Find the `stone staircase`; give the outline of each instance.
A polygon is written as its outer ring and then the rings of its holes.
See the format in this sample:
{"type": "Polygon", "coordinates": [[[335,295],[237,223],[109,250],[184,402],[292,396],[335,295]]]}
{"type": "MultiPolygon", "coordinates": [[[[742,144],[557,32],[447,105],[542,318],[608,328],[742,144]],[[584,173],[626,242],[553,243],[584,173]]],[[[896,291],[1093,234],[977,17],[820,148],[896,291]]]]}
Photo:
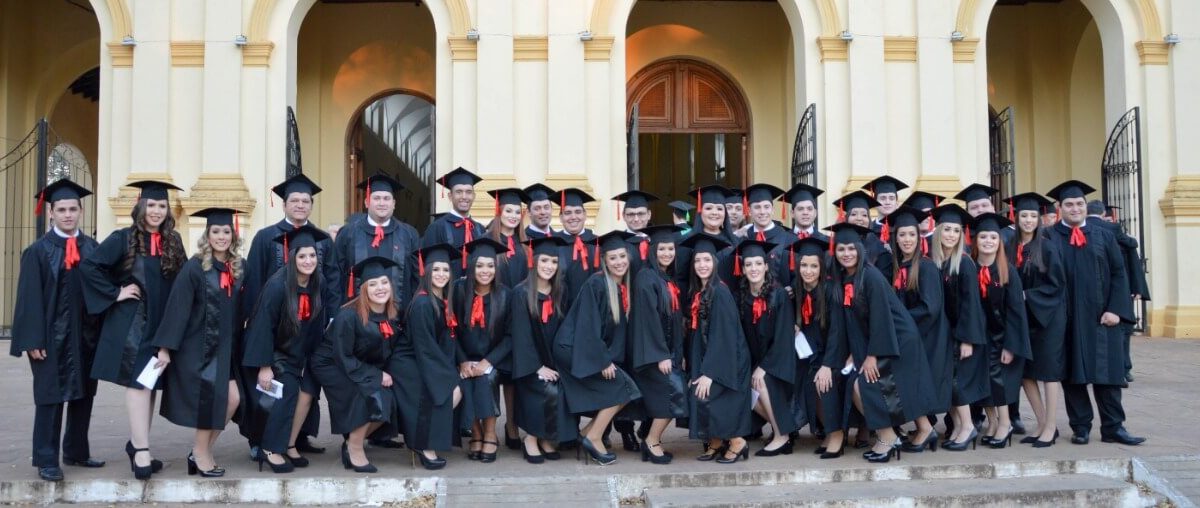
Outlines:
{"type": "Polygon", "coordinates": [[[453,508],[523,506],[535,505],[548,506],[569,506],[573,508],[600,507],[615,508],[619,503],[607,475],[587,475],[571,477],[504,477],[482,478],[448,478],[443,480],[444,490],[440,487],[436,506],[453,508]]]}

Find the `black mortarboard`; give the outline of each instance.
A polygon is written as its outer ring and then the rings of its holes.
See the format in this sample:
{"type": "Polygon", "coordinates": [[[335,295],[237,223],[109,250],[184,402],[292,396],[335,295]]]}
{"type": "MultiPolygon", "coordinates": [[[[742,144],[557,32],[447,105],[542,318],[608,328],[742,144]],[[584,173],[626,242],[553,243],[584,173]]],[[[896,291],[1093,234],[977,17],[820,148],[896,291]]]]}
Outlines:
{"type": "Polygon", "coordinates": [[[472,186],[482,180],[482,178],[467,170],[461,167],[458,167],[437,179],[437,183],[448,189],[453,189],[453,187],[460,185],[468,185],[472,186]]]}
{"type": "Polygon", "coordinates": [[[971,218],[968,212],[959,205],[954,202],[949,204],[944,204],[934,209],[932,213],[936,223],[941,224],[946,223],[962,225],[969,225],[971,218]]]}
{"type": "Polygon", "coordinates": [[[653,225],[642,228],[641,233],[646,234],[651,243],[673,243],[678,241],[678,235],[685,229],[680,226],[676,225],[653,225]]]}
{"type": "Polygon", "coordinates": [[[400,182],[389,176],[381,173],[369,177],[365,180],[356,186],[364,191],[369,199],[371,193],[378,192],[386,192],[394,194],[405,188],[400,182]]]}
{"type": "Polygon", "coordinates": [[[751,257],[767,257],[769,253],[777,246],[775,243],[753,240],[754,239],[744,239],[736,246],[736,254],[742,258],[751,257]]]}
{"type": "Polygon", "coordinates": [[[659,200],[658,196],[639,190],[630,190],[617,195],[611,199],[624,202],[626,208],[643,208],[648,207],[650,202],[659,200]]]}
{"type": "Polygon", "coordinates": [[[783,195],[785,191],[773,185],[761,183],[750,185],[745,189],[746,203],[754,203],[762,201],[773,201],[783,195]]]}
{"type": "Polygon", "coordinates": [[[1053,201],[1035,192],[1028,192],[1009,197],[1010,210],[1015,210],[1016,214],[1023,211],[1037,211],[1040,215],[1046,209],[1053,205],[1053,201]]]}
{"type": "Polygon", "coordinates": [[[549,236],[547,237],[540,237],[534,238],[528,241],[532,251],[533,257],[541,255],[558,256],[561,248],[568,246],[570,244],[565,239],[559,236],[549,236]]]}
{"type": "Polygon", "coordinates": [[[373,256],[365,259],[354,265],[352,269],[354,278],[360,281],[367,281],[373,279],[390,275],[390,269],[397,265],[393,260],[382,256],[373,256]]]}
{"type": "Polygon", "coordinates": [[[862,186],[861,189],[865,189],[870,191],[872,195],[876,196],[887,193],[898,193],[899,190],[908,188],[907,184],[900,180],[890,176],[884,175],[874,179],[862,186]]]}
{"type": "Polygon", "coordinates": [[[448,264],[453,260],[459,258],[459,251],[449,244],[444,242],[419,249],[418,254],[418,259],[419,275],[423,276],[427,265],[438,262],[443,262],[448,264]]]}
{"type": "Polygon", "coordinates": [[[182,189],[170,183],[151,180],[142,180],[129,183],[128,186],[140,189],[139,199],[168,200],[168,190],[182,191],[182,189]]]}
{"type": "Polygon", "coordinates": [[[829,226],[823,229],[833,232],[832,241],[835,244],[862,243],[865,237],[870,233],[870,229],[854,224],[842,222],[829,226]]]}
{"type": "Polygon", "coordinates": [[[1086,197],[1085,196],[1095,191],[1095,189],[1086,183],[1076,180],[1068,180],[1055,187],[1046,193],[1050,198],[1061,203],[1065,199],[1086,197]]]}
{"type": "Polygon", "coordinates": [[[499,217],[501,208],[508,205],[516,205],[520,206],[523,203],[528,201],[528,198],[523,190],[519,188],[503,188],[487,191],[487,193],[492,196],[495,201],[494,216],[499,217]]]}
{"type": "Polygon", "coordinates": [[[44,187],[35,197],[37,200],[37,205],[35,211],[35,215],[41,215],[46,203],[52,204],[59,200],[70,199],[81,200],[82,198],[92,194],[92,192],[68,179],[64,178],[44,187]]]}
{"type": "Polygon", "coordinates": [[[559,195],[557,191],[541,183],[535,183],[523,189],[527,199],[526,204],[531,204],[532,202],[545,200],[556,201],[557,196],[559,195]]]}
{"type": "Polygon", "coordinates": [[[667,205],[672,209],[674,214],[690,220],[690,214],[695,211],[695,206],[682,201],[672,201],[667,205]]]}
{"type": "Polygon", "coordinates": [[[814,255],[819,256],[823,256],[829,247],[829,241],[816,236],[810,236],[805,238],[796,240],[789,247],[790,255],[800,257],[814,255]]]}
{"type": "Polygon", "coordinates": [[[721,238],[702,232],[698,232],[689,236],[681,242],[681,246],[692,249],[693,254],[698,253],[708,253],[715,256],[722,250],[728,247],[730,244],[721,238]]]}
{"type": "Polygon", "coordinates": [[[903,204],[919,210],[929,210],[938,206],[945,198],[939,195],[919,190],[912,192],[903,204]]]}
{"type": "Polygon", "coordinates": [[[322,189],[306,176],[303,174],[298,174],[271,188],[273,193],[286,201],[288,197],[291,193],[301,193],[313,196],[321,192],[322,189]]]}
{"type": "Polygon", "coordinates": [[[929,214],[921,210],[905,205],[901,205],[897,210],[886,216],[885,220],[892,231],[902,227],[914,226],[919,228],[919,224],[927,218],[929,214]]]}
{"type": "Polygon", "coordinates": [[[190,214],[196,217],[202,217],[206,219],[206,228],[216,225],[225,225],[232,226],[236,232],[239,228],[235,219],[237,214],[242,212],[229,208],[218,208],[214,207],[200,210],[190,214]]]}
{"type": "Polygon", "coordinates": [[[317,243],[331,237],[327,234],[309,223],[296,228],[292,229],[274,239],[275,242],[283,244],[285,248],[288,252],[293,252],[303,247],[315,247],[317,243]]]}
{"type": "Polygon", "coordinates": [[[1106,209],[1109,213],[1109,215],[1113,221],[1117,221],[1119,216],[1119,211],[1121,208],[1120,206],[1112,205],[1106,205],[1106,209]]]}
{"type": "Polygon", "coordinates": [[[723,186],[714,184],[702,186],[689,191],[688,195],[692,197],[696,200],[698,209],[703,207],[704,202],[724,204],[728,196],[736,196],[733,191],[723,186]]]}
{"type": "Polygon", "coordinates": [[[812,201],[815,206],[817,197],[824,193],[822,189],[802,183],[798,183],[790,189],[784,195],[786,201],[793,207],[800,202],[805,201],[812,201]]]}
{"type": "Polygon", "coordinates": [[[509,251],[507,245],[501,243],[489,237],[483,237],[474,240],[464,246],[470,258],[475,259],[481,257],[485,257],[496,258],[498,254],[503,254],[509,251]]]}
{"type": "Polygon", "coordinates": [[[635,238],[637,235],[621,230],[614,230],[596,238],[595,242],[601,252],[606,253],[613,250],[628,248],[630,239],[635,238]]]}
{"type": "Polygon", "coordinates": [[[972,221],[972,230],[976,235],[981,232],[999,232],[1013,223],[1005,217],[999,214],[991,212],[987,212],[976,216],[972,221]]]}
{"type": "Polygon", "coordinates": [[[880,205],[871,195],[862,190],[856,190],[834,201],[833,204],[838,207],[840,212],[844,213],[856,209],[864,209],[869,210],[880,205]]]}
{"type": "Polygon", "coordinates": [[[999,190],[989,186],[975,183],[969,185],[953,196],[958,199],[966,203],[983,199],[987,199],[1000,192],[999,190]]]}
{"type": "Polygon", "coordinates": [[[724,204],[743,204],[745,195],[743,189],[733,188],[729,188],[729,193],[725,196],[724,200],[724,204]]]}
{"type": "Polygon", "coordinates": [[[567,188],[559,191],[559,203],[560,207],[571,206],[584,206],[584,204],[595,200],[591,195],[577,188],[567,188]]]}

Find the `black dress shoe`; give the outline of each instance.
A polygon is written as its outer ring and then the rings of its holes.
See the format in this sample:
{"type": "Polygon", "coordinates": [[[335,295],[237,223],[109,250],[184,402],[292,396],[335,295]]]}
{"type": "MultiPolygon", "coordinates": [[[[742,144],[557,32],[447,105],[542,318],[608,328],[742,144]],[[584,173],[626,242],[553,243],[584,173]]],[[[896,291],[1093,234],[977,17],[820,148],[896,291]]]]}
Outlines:
{"type": "Polygon", "coordinates": [[[38,471],[39,476],[42,480],[54,482],[62,481],[64,478],[63,470],[58,466],[48,466],[39,468],[38,471]]]}
{"type": "Polygon", "coordinates": [[[97,460],[89,458],[81,460],[74,459],[63,457],[62,462],[67,465],[90,468],[97,468],[105,466],[105,461],[97,460]]]}
{"type": "Polygon", "coordinates": [[[307,437],[302,436],[297,439],[296,448],[298,452],[303,453],[319,454],[325,452],[325,448],[314,446],[307,437]]]}
{"type": "Polygon", "coordinates": [[[1070,440],[1072,444],[1080,445],[1084,445],[1088,444],[1090,440],[1088,434],[1075,433],[1070,440]]]}
{"type": "Polygon", "coordinates": [[[621,435],[623,448],[627,451],[637,452],[642,450],[640,444],[634,433],[628,433],[622,432],[621,435]]]}
{"type": "Polygon", "coordinates": [[[1120,428],[1116,433],[1108,435],[1102,435],[1102,442],[1109,443],[1118,443],[1132,446],[1139,445],[1147,440],[1145,437],[1139,437],[1130,435],[1124,428],[1120,428]]]}
{"type": "Polygon", "coordinates": [[[1132,373],[1128,371],[1125,375],[1125,382],[1130,383],[1134,382],[1134,377],[1132,373]]]}

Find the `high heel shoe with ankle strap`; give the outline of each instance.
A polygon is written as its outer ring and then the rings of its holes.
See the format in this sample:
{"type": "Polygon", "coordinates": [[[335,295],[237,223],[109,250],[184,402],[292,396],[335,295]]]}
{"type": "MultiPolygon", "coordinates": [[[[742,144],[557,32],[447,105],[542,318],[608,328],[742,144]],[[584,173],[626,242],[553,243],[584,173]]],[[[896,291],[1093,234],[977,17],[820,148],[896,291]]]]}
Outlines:
{"type": "Polygon", "coordinates": [[[499,446],[499,442],[484,440],[483,439],[481,449],[478,455],[478,461],[485,463],[491,463],[496,461],[499,446]],[[490,452],[490,453],[482,451],[482,447],[486,447],[488,445],[496,446],[496,451],[490,452]]]}
{"type": "Polygon", "coordinates": [[[738,462],[739,460],[748,460],[750,455],[749,452],[749,442],[745,442],[740,450],[734,452],[732,449],[732,445],[722,453],[715,461],[722,464],[732,464],[738,462]],[[729,452],[733,452],[736,454],[731,458],[727,458],[724,454],[729,452]]]}
{"type": "Polygon", "coordinates": [[[1012,438],[1015,429],[1011,425],[1007,433],[1004,437],[1000,438],[993,438],[988,445],[992,448],[997,449],[1001,449],[1011,445],[1012,438]]]}
{"type": "Polygon", "coordinates": [[[644,441],[641,444],[642,461],[661,465],[670,464],[674,456],[662,449],[661,443],[650,445],[644,441]],[[652,448],[657,448],[662,451],[662,455],[656,455],[649,451],[652,448]]]}
{"type": "Polygon", "coordinates": [[[210,478],[217,477],[223,477],[226,470],[215,465],[211,468],[207,470],[200,469],[195,459],[193,451],[188,453],[187,460],[187,474],[190,476],[199,474],[202,477],[210,478]]]}
{"type": "Polygon", "coordinates": [[[285,454],[278,454],[268,451],[260,449],[259,454],[256,459],[259,465],[259,471],[262,471],[264,463],[270,468],[273,473],[278,474],[290,473],[294,471],[294,467],[285,454]],[[278,464],[272,463],[268,458],[272,456],[280,456],[283,460],[283,464],[278,464]]]}
{"type": "Polygon", "coordinates": [[[867,457],[868,462],[875,463],[888,463],[894,454],[898,462],[901,458],[901,451],[902,441],[898,437],[886,452],[880,453],[875,453],[867,457]]]}
{"type": "Polygon", "coordinates": [[[149,448],[136,448],[132,445],[131,441],[127,441],[125,450],[129,458],[131,470],[133,472],[135,479],[142,480],[148,480],[151,476],[153,472],[152,465],[144,466],[139,466],[136,464],[135,457],[138,452],[149,452],[149,448]]]}

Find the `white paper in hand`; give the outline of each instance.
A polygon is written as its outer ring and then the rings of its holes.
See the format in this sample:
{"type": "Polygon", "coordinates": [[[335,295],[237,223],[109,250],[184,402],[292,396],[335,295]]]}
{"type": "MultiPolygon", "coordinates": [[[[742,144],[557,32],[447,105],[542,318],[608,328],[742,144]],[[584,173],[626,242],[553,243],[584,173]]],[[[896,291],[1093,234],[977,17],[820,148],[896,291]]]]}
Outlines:
{"type": "Polygon", "coordinates": [[[751,389],[751,404],[750,406],[752,410],[756,406],[758,401],[760,397],[760,393],[755,389],[751,389]]]}
{"type": "Polygon", "coordinates": [[[813,352],[809,344],[803,331],[798,331],[795,336],[794,343],[794,347],[799,359],[805,359],[812,356],[813,352]]]}
{"type": "Polygon", "coordinates": [[[255,383],[255,389],[260,392],[265,394],[275,399],[281,399],[283,395],[282,391],[283,389],[283,384],[276,380],[271,380],[271,390],[269,391],[263,389],[261,385],[255,383]]]}
{"type": "Polygon", "coordinates": [[[157,381],[164,369],[162,368],[154,368],[157,361],[157,357],[152,357],[135,380],[147,389],[153,390],[157,381]]]}

